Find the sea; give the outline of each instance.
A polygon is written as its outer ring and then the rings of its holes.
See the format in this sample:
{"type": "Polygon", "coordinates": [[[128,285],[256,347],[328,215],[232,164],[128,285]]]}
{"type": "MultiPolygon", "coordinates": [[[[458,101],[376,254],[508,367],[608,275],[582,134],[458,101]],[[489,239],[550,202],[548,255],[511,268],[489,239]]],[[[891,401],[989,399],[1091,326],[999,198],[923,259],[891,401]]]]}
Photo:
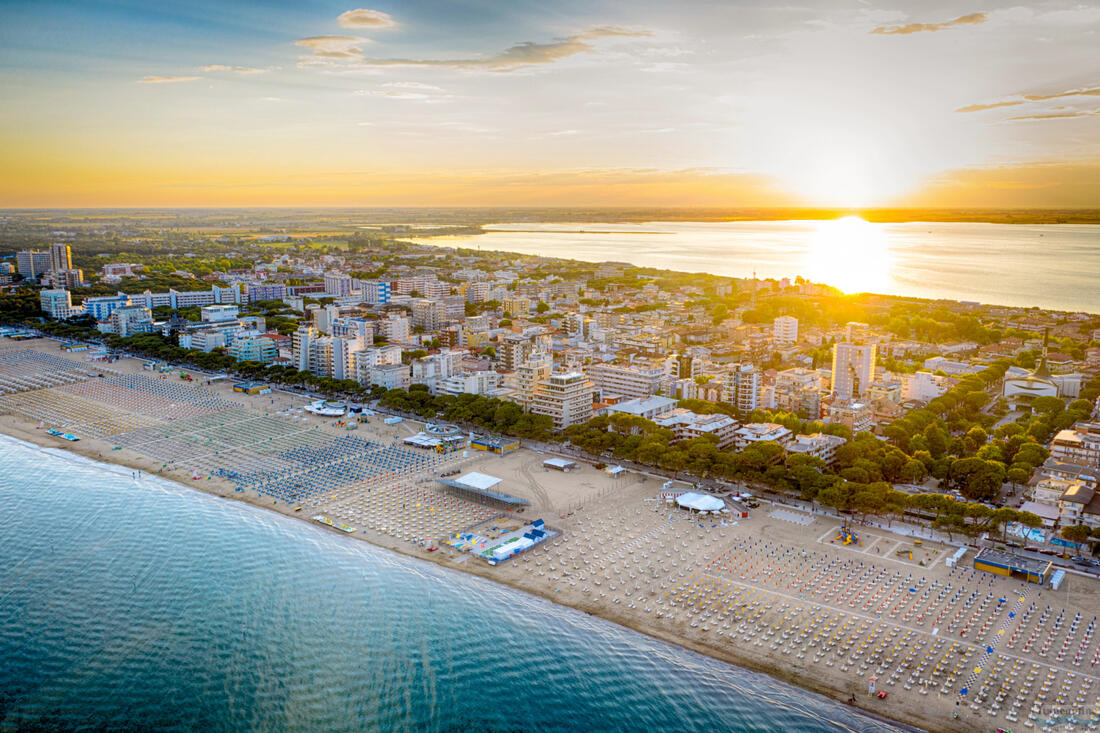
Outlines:
{"type": "Polygon", "coordinates": [[[42,730],[319,731],[776,731],[884,733],[911,729],[876,719],[813,693],[725,664],[530,595],[344,537],[306,522],[209,495],[179,484],[0,436],[0,731],[42,730]]]}
{"type": "Polygon", "coordinates": [[[825,221],[651,222],[637,223],[504,223],[485,226],[486,234],[416,239],[425,244],[541,255],[594,262],[611,261],[688,272],[701,272],[743,278],[804,278],[852,293],[867,292],[924,298],[975,301],[988,304],[1100,313],[1100,225],[1020,225],[977,223],[868,223],[854,216],[825,221]]]}

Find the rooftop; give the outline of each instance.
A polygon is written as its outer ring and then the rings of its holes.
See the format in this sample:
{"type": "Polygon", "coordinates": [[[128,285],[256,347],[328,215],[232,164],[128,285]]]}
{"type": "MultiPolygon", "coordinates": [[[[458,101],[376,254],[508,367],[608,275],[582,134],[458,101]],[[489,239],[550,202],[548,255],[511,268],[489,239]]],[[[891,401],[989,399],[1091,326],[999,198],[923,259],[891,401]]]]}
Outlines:
{"type": "Polygon", "coordinates": [[[1038,574],[1046,573],[1053,564],[1049,561],[1019,556],[1012,553],[987,548],[980,551],[975,558],[974,562],[983,562],[1023,572],[1038,574]]]}

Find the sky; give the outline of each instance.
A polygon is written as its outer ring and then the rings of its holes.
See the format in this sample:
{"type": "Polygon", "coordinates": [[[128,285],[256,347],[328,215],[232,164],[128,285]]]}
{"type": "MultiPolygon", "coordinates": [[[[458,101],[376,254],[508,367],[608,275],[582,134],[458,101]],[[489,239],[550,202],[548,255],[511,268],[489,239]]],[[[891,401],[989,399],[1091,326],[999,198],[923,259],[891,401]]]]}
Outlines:
{"type": "Polygon", "coordinates": [[[800,3],[694,0],[636,2],[597,0],[410,0],[377,3],[293,1],[0,1],[0,207],[137,206],[866,206],[1080,208],[1100,206],[1100,3],[1058,2],[1019,3],[845,0],[800,3]]]}

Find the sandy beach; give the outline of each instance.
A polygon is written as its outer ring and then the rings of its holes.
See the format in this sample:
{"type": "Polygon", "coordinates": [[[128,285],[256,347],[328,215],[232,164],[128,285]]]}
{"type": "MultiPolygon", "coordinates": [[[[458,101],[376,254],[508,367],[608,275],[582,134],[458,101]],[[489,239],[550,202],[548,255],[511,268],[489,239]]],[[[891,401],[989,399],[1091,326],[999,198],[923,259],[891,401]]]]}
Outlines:
{"type": "MultiPolygon", "coordinates": [[[[854,704],[874,714],[933,731],[1043,728],[1074,717],[1080,730],[1097,718],[1099,638],[1092,627],[1100,605],[1097,580],[1071,573],[1057,592],[970,569],[971,551],[954,570],[945,563],[957,548],[927,539],[919,543],[883,529],[855,527],[860,542],[844,545],[835,519],[763,503],[748,519],[692,516],[657,498],[661,480],[628,472],[616,478],[585,463],[569,473],[543,468],[546,455],[523,449],[501,456],[470,450],[429,457],[387,473],[325,488],[298,502],[247,489],[212,469],[219,465],[282,466],[288,451],[327,451],[351,438],[385,449],[421,428],[410,421],[386,426],[378,417],[352,431],[301,411],[307,399],[293,394],[246,395],[234,392],[229,381],[207,384],[149,372],[134,358],[101,366],[58,351],[57,341],[39,340],[0,346],[0,383],[8,374],[34,382],[35,353],[68,359],[77,368],[57,385],[14,391],[0,397],[0,431],[15,438],[161,476],[206,492],[310,521],[320,514],[355,528],[348,536],[502,583],[688,648],[854,704]],[[542,518],[561,536],[496,566],[441,543],[433,553],[424,546],[454,532],[513,519],[508,514],[450,494],[433,480],[446,471],[478,471],[501,479],[499,490],[531,502],[522,519],[542,518]],[[52,426],[79,436],[79,442],[67,442],[45,433],[52,426]],[[868,693],[872,676],[885,700],[868,693]]],[[[66,373],[43,361],[44,374],[66,373]]]]}

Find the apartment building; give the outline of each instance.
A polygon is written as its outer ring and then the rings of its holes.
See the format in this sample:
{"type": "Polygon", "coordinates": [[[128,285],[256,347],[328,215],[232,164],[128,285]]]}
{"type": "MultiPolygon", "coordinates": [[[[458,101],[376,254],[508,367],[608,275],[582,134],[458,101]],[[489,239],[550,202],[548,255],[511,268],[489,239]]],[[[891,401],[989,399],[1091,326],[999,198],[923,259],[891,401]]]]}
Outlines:
{"type": "Polygon", "coordinates": [[[592,417],[594,388],[593,384],[583,372],[573,372],[552,374],[536,386],[529,410],[531,413],[551,416],[555,430],[560,430],[575,424],[584,423],[592,417]]]}
{"type": "Polygon", "coordinates": [[[1062,430],[1053,438],[1050,445],[1051,457],[1059,461],[1091,467],[1100,467],[1100,422],[1084,422],[1076,424],[1073,428],[1062,430]]]}
{"type": "Polygon", "coordinates": [[[846,400],[866,397],[874,376],[876,353],[876,344],[855,344],[846,342],[834,344],[831,375],[831,392],[841,399],[846,400]]]}
{"type": "Polygon", "coordinates": [[[657,393],[661,389],[665,378],[664,369],[660,366],[643,366],[604,364],[595,364],[587,367],[587,374],[603,397],[618,396],[629,398],[643,398],[657,393]]]}
{"type": "Polygon", "coordinates": [[[749,363],[734,364],[726,377],[725,392],[725,400],[735,406],[742,414],[746,415],[759,407],[760,377],[753,364],[749,363]]]}
{"type": "Polygon", "coordinates": [[[698,414],[684,408],[677,408],[653,417],[655,424],[672,430],[677,441],[691,439],[705,435],[713,435],[718,439],[718,448],[726,448],[735,444],[739,423],[730,416],[722,414],[698,414]]]}

